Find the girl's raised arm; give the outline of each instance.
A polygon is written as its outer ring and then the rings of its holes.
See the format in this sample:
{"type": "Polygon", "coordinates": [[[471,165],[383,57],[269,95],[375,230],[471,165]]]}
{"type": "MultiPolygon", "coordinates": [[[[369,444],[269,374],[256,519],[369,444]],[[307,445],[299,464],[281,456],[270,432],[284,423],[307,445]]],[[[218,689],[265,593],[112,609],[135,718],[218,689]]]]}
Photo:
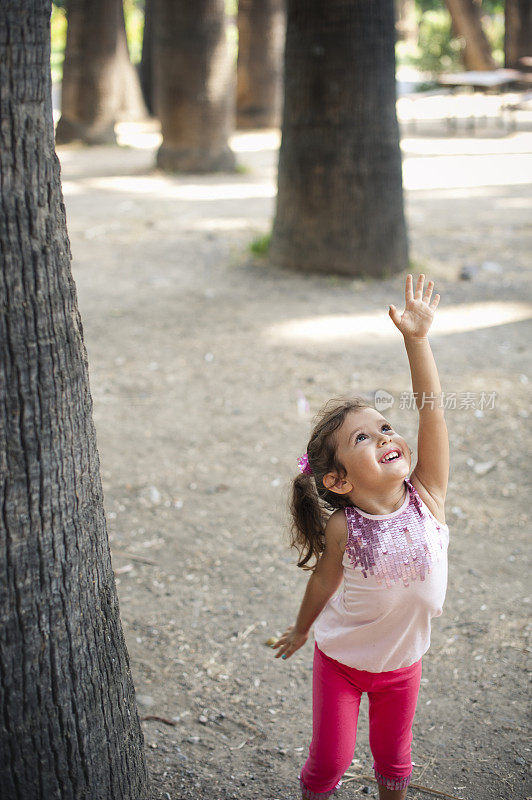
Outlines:
{"type": "Polygon", "coordinates": [[[408,274],[406,279],[405,294],[405,310],[401,316],[392,304],[389,313],[394,323],[403,335],[411,372],[412,386],[419,414],[418,445],[418,459],[410,480],[422,488],[421,494],[423,498],[424,491],[430,495],[440,513],[444,515],[444,505],[447,488],[450,461],[448,435],[443,409],[441,405],[442,393],[437,369],[427,336],[440,298],[439,294],[435,295],[434,300],[430,303],[434,282],[429,281],[423,297],[424,274],[419,275],[414,295],[412,274],[408,274]]]}

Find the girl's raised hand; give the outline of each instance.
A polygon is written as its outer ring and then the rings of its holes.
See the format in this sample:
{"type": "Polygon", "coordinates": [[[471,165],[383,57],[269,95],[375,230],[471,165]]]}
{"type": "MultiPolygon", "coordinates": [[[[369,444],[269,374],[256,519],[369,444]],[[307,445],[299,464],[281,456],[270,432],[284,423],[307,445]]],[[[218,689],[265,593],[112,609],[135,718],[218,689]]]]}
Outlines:
{"type": "Polygon", "coordinates": [[[409,273],[406,278],[405,293],[405,309],[401,316],[394,305],[389,306],[389,315],[396,326],[404,337],[419,338],[426,337],[432,323],[435,311],[441,295],[436,294],[431,304],[430,303],[434,282],[430,279],[423,296],[424,274],[420,274],[417,281],[415,295],[413,291],[413,276],[409,273]]]}
{"type": "Polygon", "coordinates": [[[272,646],[274,649],[279,648],[279,651],[274,658],[282,657],[283,659],[287,659],[301,647],[305,644],[308,638],[308,633],[304,634],[299,632],[291,625],[272,646]]]}

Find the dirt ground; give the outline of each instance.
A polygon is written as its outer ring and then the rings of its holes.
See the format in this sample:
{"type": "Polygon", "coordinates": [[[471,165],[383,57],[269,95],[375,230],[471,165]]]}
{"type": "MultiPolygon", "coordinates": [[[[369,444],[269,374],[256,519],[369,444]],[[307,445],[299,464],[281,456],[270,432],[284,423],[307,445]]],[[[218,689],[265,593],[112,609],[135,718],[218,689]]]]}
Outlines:
{"type": "MultiPolygon", "coordinates": [[[[279,131],[238,133],[232,141],[241,170],[233,175],[168,177],[152,169],[158,137],[155,123],[120,127],[122,148],[59,148],[75,277],[88,352],[107,518],[122,615],[141,715],[166,718],[142,721],[154,800],[297,800],[298,776],[310,743],[312,640],[286,663],[276,659],[265,641],[293,623],[308,575],[297,569],[287,542],[286,500],[298,457],[305,449],[311,413],[337,394],[389,391],[395,403],[386,413],[416,451],[417,413],[399,400],[412,389],[402,339],[386,315],[390,301],[402,310],[405,273],[380,281],[291,274],[249,254],[249,242],[269,230],[274,209],[279,131]]],[[[413,269],[435,279],[441,298],[431,339],[445,394],[456,392],[457,406],[447,412],[452,464],[445,511],[451,534],[448,592],[443,616],[434,621],[431,650],[426,654],[413,741],[414,783],[466,800],[525,798],[532,795],[527,734],[527,663],[531,650],[526,638],[532,597],[527,558],[529,434],[531,187],[532,120],[524,115],[513,132],[498,127],[494,118],[473,136],[463,127],[450,134],[442,117],[403,127],[406,202],[413,269]]],[[[375,796],[364,704],[354,762],[337,797],[375,796]]],[[[411,788],[411,799],[432,796],[411,788]]]]}

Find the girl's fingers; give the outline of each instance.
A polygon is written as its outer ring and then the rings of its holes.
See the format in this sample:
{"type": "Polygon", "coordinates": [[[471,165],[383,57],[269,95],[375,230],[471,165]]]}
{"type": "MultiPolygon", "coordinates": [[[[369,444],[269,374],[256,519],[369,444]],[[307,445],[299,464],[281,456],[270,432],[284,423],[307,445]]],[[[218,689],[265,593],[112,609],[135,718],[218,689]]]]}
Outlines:
{"type": "Polygon", "coordinates": [[[425,293],[423,299],[424,302],[429,303],[431,298],[432,292],[434,285],[434,281],[430,280],[425,291],[425,293]]]}
{"type": "Polygon", "coordinates": [[[275,649],[279,648],[278,652],[275,656],[275,658],[282,657],[285,652],[290,649],[290,645],[287,641],[287,637],[283,635],[276,643],[271,646],[275,649]]]}
{"type": "Polygon", "coordinates": [[[389,307],[389,315],[394,323],[395,325],[399,327],[401,318],[401,316],[393,304],[392,303],[389,307]]]}
{"type": "Polygon", "coordinates": [[[433,312],[435,310],[438,304],[440,299],[440,295],[438,294],[436,294],[430,306],[430,308],[433,312]]]}
{"type": "Polygon", "coordinates": [[[405,290],[405,305],[408,301],[413,299],[413,279],[411,274],[408,274],[406,279],[405,290]]]}
{"type": "Polygon", "coordinates": [[[276,642],[271,645],[274,649],[279,647],[285,644],[290,634],[291,630],[291,628],[289,628],[278,638],[276,642]]]}
{"type": "Polygon", "coordinates": [[[289,647],[288,645],[281,657],[284,661],[285,660],[291,657],[298,648],[294,648],[294,647],[290,645],[289,647]]]}
{"type": "Polygon", "coordinates": [[[420,274],[417,282],[415,295],[415,299],[421,299],[423,291],[424,275],[425,274],[420,274]]]}

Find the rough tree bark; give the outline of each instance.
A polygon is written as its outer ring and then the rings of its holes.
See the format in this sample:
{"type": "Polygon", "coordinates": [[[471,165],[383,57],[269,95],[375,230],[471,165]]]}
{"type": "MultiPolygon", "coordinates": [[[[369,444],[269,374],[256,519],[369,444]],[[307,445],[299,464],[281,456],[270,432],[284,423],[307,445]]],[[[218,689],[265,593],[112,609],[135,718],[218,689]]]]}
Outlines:
{"type": "Polygon", "coordinates": [[[148,796],[142,734],[121,623],[104,515],[86,355],[70,265],[71,258],[61,191],[59,164],[54,150],[50,66],[50,0],[4,0],[0,36],[1,131],[0,252],[2,267],[0,330],[0,620],[0,794],[3,800],[145,800],[148,796]]]}
{"type": "Polygon", "coordinates": [[[464,42],[462,53],[462,60],[467,70],[492,70],[496,68],[496,63],[493,58],[488,40],[482,28],[480,6],[473,0],[444,0],[451,16],[454,35],[462,38],[464,42]]]}
{"type": "Polygon", "coordinates": [[[263,128],[280,126],[281,121],[283,86],[283,61],[286,24],[286,15],[285,0],[239,0],[238,9],[237,113],[237,128],[263,128]]]}
{"type": "Polygon", "coordinates": [[[525,57],[532,57],[532,0],[505,0],[505,38],[504,42],[505,56],[505,66],[509,68],[520,69],[524,71],[532,71],[532,66],[524,64],[519,60],[525,57]]]}
{"type": "Polygon", "coordinates": [[[68,0],[67,9],[68,22],[62,85],[61,115],[56,132],[56,142],[63,143],[78,140],[90,145],[116,142],[114,127],[119,119],[140,119],[146,116],[146,109],[143,101],[138,73],[131,63],[127,44],[122,0],[68,0]]]}
{"type": "Polygon", "coordinates": [[[281,144],[279,160],[277,205],[269,255],[274,263],[291,269],[362,275],[381,276],[403,270],[408,264],[407,241],[403,207],[401,158],[395,104],[395,37],[393,0],[288,0],[288,8],[285,62],[285,94],[281,144]]]}
{"type": "Polygon", "coordinates": [[[153,99],[156,112],[160,119],[163,141],[157,155],[157,166],[164,170],[180,172],[199,172],[232,171],[235,167],[235,157],[227,141],[234,128],[235,104],[235,68],[227,37],[227,24],[224,0],[154,0],[153,20],[154,76],[153,99]]]}

